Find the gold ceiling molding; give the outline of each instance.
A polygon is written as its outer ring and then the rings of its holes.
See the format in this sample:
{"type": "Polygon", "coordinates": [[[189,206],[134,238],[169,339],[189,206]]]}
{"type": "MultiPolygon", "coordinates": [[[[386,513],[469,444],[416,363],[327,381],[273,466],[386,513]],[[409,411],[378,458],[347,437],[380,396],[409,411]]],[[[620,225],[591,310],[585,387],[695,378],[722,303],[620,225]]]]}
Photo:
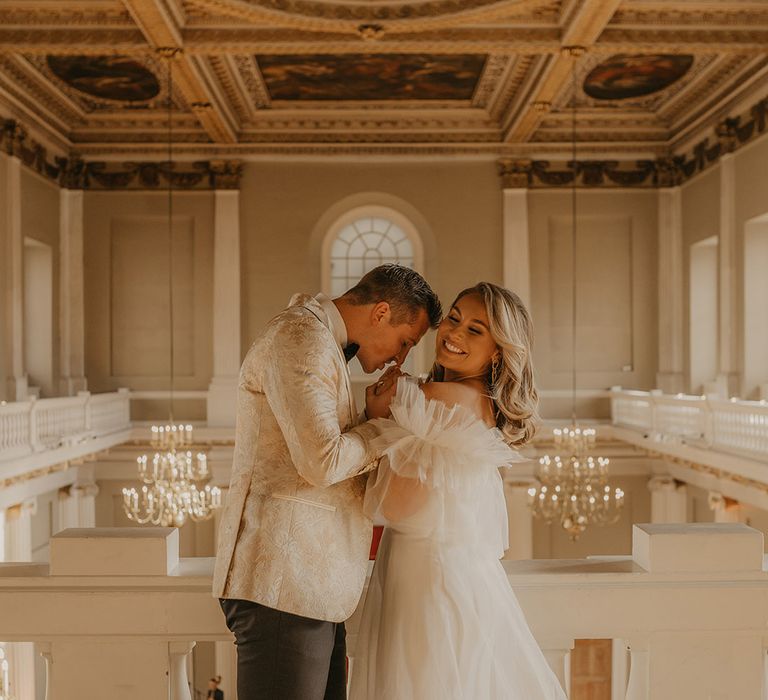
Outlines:
{"type": "MultiPolygon", "coordinates": [[[[563,160],[568,157],[572,58],[562,54],[563,45],[587,47],[579,63],[579,80],[590,67],[622,54],[693,54],[692,68],[677,81],[644,97],[599,101],[582,96],[578,104],[584,128],[579,153],[586,160],[610,160],[613,154],[649,160],[672,153],[677,143],[690,143],[748,94],[763,98],[768,88],[768,7],[761,1],[692,0],[674,4],[659,0],[92,0],[70,3],[53,0],[6,0],[0,4],[0,101],[3,113],[47,130],[50,138],[89,159],[163,159],[165,94],[143,102],[100,99],[76,89],[88,68],[64,83],[46,69],[49,57],[119,57],[146,66],[165,90],[167,71],[154,51],[164,46],[184,52],[174,66],[174,141],[188,160],[254,154],[350,155],[449,154],[563,160]],[[444,56],[470,53],[487,58],[470,100],[408,100],[272,99],[257,62],[259,56],[302,57],[311,65],[313,56],[372,55],[380,59],[400,53],[444,56]]],[[[627,159],[627,170],[638,169],[627,159]]]]}
{"type": "Polygon", "coordinates": [[[350,32],[369,39],[375,39],[393,30],[401,32],[420,32],[426,30],[448,28],[467,22],[488,23],[512,16],[528,14],[534,18],[538,9],[551,15],[553,0],[412,0],[408,2],[372,2],[357,0],[187,0],[188,6],[211,15],[228,15],[262,26],[268,25],[288,27],[319,32],[350,32]]]}
{"type": "Polygon", "coordinates": [[[756,2],[747,7],[734,4],[730,7],[681,9],[667,1],[654,8],[644,8],[640,6],[620,7],[612,18],[611,25],[657,25],[677,27],[707,24],[722,27],[748,27],[768,24],[768,10],[763,2],[756,2]]]}

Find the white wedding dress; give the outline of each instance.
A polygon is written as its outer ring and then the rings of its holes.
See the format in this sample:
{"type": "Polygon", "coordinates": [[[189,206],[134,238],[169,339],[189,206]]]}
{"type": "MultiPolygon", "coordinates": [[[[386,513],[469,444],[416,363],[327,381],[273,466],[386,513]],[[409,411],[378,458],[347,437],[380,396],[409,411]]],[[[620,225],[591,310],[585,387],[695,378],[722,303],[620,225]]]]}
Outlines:
{"type": "Polygon", "coordinates": [[[565,695],[531,633],[499,559],[507,546],[507,515],[499,466],[521,460],[502,440],[500,432],[487,426],[465,408],[427,399],[416,384],[401,377],[391,406],[392,418],[377,421],[383,432],[378,439],[385,455],[377,472],[370,477],[365,504],[368,515],[388,524],[380,545],[361,619],[351,679],[350,700],[565,700],[565,695]]]}

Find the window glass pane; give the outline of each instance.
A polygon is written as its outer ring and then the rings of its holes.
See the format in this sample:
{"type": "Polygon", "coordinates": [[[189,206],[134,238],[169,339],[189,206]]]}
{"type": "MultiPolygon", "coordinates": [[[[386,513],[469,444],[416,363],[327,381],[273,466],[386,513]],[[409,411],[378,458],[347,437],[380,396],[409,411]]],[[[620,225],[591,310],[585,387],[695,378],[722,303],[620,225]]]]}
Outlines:
{"type": "Polygon", "coordinates": [[[411,243],[407,238],[395,244],[398,252],[398,256],[404,258],[413,258],[413,249],[411,243]]]}
{"type": "Polygon", "coordinates": [[[351,244],[347,253],[347,256],[351,258],[361,258],[365,251],[365,246],[361,238],[356,238],[351,244]]]}
{"type": "Polygon", "coordinates": [[[382,218],[375,218],[371,221],[373,222],[372,227],[373,230],[380,233],[386,233],[392,225],[390,221],[382,218]]]}
{"type": "Polygon", "coordinates": [[[381,241],[379,246],[379,250],[384,257],[391,258],[397,258],[397,252],[392,242],[386,237],[381,241]]]}
{"type": "Polygon", "coordinates": [[[346,226],[339,234],[338,238],[348,243],[352,241],[358,235],[352,226],[346,226]]]}
{"type": "Polygon", "coordinates": [[[387,233],[387,237],[395,243],[408,238],[405,234],[400,228],[393,224],[387,233]]]}
{"type": "Polygon", "coordinates": [[[350,280],[354,279],[356,281],[363,276],[365,272],[362,259],[348,259],[348,276],[350,280]]]}
{"type": "Polygon", "coordinates": [[[367,249],[372,250],[377,250],[381,242],[382,238],[381,234],[371,233],[362,234],[362,238],[365,244],[367,249]]]}
{"type": "Polygon", "coordinates": [[[336,239],[333,243],[331,249],[331,258],[342,258],[346,257],[349,245],[341,239],[336,239]]]}

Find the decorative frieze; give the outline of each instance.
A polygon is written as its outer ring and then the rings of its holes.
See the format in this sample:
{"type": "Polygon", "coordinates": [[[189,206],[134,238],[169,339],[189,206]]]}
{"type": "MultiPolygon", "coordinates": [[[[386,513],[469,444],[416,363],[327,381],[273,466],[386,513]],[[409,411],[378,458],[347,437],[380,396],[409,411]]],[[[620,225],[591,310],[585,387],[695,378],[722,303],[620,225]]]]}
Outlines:
{"type": "Polygon", "coordinates": [[[46,148],[30,137],[25,129],[14,120],[1,120],[0,125],[0,151],[19,158],[23,164],[68,189],[124,189],[139,190],[173,188],[191,190],[239,189],[243,166],[240,160],[213,160],[171,163],[164,161],[133,162],[115,163],[99,161],[86,161],[74,154],[68,158],[56,157],[53,163],[49,161],[46,148]]]}
{"type": "Polygon", "coordinates": [[[572,187],[575,183],[577,187],[640,187],[654,188],[679,186],[692,177],[718,162],[722,156],[734,152],[765,132],[768,125],[768,97],[755,104],[746,115],[725,118],[718,123],[714,130],[715,141],[711,142],[709,136],[696,144],[688,155],[670,155],[651,160],[622,161],[614,160],[582,160],[553,163],[549,161],[508,158],[502,158],[497,162],[503,188],[572,187]]]}
{"type": "Polygon", "coordinates": [[[555,187],[588,187],[656,187],[655,166],[654,161],[640,160],[628,163],[623,163],[617,160],[599,160],[567,161],[561,164],[554,164],[544,160],[502,159],[497,162],[504,189],[524,187],[528,188],[555,187]]]}

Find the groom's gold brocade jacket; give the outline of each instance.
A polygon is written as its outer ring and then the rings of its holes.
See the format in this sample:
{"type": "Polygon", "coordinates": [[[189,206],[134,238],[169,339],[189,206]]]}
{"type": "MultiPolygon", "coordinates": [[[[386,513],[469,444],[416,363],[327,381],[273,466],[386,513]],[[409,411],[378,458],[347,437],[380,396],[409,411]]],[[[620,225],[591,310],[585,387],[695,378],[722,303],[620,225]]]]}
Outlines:
{"type": "Polygon", "coordinates": [[[376,466],[377,458],[369,445],[377,430],[367,423],[356,425],[357,419],[346,362],[321,304],[312,296],[296,295],[287,309],[272,320],[248,352],[240,371],[235,451],[230,488],[220,527],[213,591],[216,597],[248,600],[305,617],[338,622],[350,617],[358,603],[366,577],[372,525],[361,509],[366,476],[357,476],[376,466]]]}

